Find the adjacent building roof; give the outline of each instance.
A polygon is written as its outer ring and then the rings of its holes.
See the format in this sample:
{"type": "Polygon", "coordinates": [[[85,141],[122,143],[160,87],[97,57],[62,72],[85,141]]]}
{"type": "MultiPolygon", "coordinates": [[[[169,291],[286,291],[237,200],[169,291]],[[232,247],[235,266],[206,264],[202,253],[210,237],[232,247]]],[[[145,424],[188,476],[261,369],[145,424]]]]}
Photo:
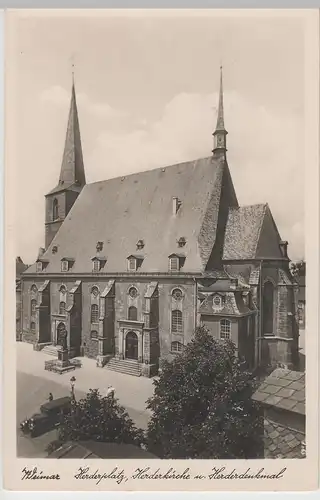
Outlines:
{"type": "Polygon", "coordinates": [[[279,368],[277,368],[267,377],[257,391],[253,394],[253,399],[260,402],[264,405],[304,415],[305,413],[305,373],[279,368]]]}
{"type": "Polygon", "coordinates": [[[227,221],[224,245],[223,260],[247,260],[269,258],[277,258],[282,259],[284,258],[281,252],[280,247],[281,238],[278,231],[270,210],[268,204],[257,204],[255,205],[245,206],[237,208],[230,208],[227,221]]]}
{"type": "Polygon", "coordinates": [[[227,222],[224,247],[223,258],[227,260],[240,259],[254,259],[255,257],[260,233],[266,209],[266,204],[259,204],[257,205],[245,206],[234,209],[230,209],[227,222]]]}
{"type": "Polygon", "coordinates": [[[23,259],[22,261],[21,257],[17,257],[16,260],[16,280],[19,280],[21,276],[21,275],[28,267],[28,265],[24,264],[23,259]]]}
{"type": "Polygon", "coordinates": [[[65,443],[62,447],[50,454],[47,458],[76,459],[131,459],[138,458],[153,459],[157,457],[149,452],[130,444],[123,444],[103,442],[98,442],[90,440],[89,441],[69,442],[65,443]]]}
{"type": "MultiPolygon", "coordinates": [[[[139,272],[168,272],[168,259],[170,254],[179,253],[177,242],[182,235],[187,242],[183,250],[186,259],[182,270],[186,272],[201,272],[205,270],[215,244],[218,227],[218,218],[223,192],[224,202],[227,206],[238,206],[229,170],[225,161],[209,157],[164,168],[157,169],[86,185],[44,255],[49,261],[45,273],[61,273],[60,258],[70,254],[75,260],[71,273],[92,272],[92,256],[95,251],[97,242],[103,242],[104,253],[107,259],[103,272],[127,272],[127,257],[136,253],[136,242],[142,238],[144,242],[143,254],[144,260],[139,272]],[[182,202],[176,214],[173,210],[173,200],[175,196],[182,202]],[[52,246],[58,247],[57,253],[52,253],[52,246]]],[[[27,271],[33,274],[36,270],[34,265],[27,271]]]]}

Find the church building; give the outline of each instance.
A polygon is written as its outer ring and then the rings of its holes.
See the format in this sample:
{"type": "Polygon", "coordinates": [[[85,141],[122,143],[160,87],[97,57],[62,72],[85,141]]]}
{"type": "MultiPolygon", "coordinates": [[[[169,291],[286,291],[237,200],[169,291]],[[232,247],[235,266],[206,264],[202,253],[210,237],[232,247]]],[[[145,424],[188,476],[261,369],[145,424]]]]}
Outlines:
{"type": "Polygon", "coordinates": [[[204,323],[214,337],[233,340],[240,356],[251,369],[260,365],[292,368],[297,365],[298,337],[295,286],[290,273],[286,242],[281,239],[268,204],[239,206],[227,161],[227,133],[224,121],[222,77],[221,73],[217,126],[213,134],[214,146],[211,156],[152,170],[87,184],[83,159],[75,87],[73,82],[70,108],[59,182],[45,197],[45,247],[34,264],[23,273],[21,280],[22,317],[22,340],[33,344],[35,349],[56,355],[65,336],[70,357],[85,356],[96,359],[97,365],[125,373],[150,377],[157,374],[163,360],[172,360],[192,338],[196,327],[204,323]]]}

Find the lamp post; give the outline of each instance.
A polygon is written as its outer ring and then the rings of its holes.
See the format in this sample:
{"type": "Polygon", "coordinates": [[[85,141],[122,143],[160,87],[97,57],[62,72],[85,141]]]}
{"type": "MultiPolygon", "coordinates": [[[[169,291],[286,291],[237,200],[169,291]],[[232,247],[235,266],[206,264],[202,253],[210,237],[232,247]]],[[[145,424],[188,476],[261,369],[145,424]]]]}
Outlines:
{"type": "Polygon", "coordinates": [[[71,392],[71,399],[73,404],[75,401],[75,395],[74,388],[76,380],[76,379],[73,375],[70,380],[71,392]]]}

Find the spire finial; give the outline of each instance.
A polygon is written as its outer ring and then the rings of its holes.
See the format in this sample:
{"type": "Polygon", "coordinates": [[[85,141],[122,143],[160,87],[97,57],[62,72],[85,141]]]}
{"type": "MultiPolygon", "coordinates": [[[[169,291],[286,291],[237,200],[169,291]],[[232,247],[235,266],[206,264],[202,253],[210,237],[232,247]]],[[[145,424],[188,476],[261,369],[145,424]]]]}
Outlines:
{"type": "Polygon", "coordinates": [[[219,99],[218,112],[216,128],[213,134],[214,138],[214,146],[213,153],[215,154],[222,151],[225,155],[227,149],[226,148],[226,138],[227,132],[225,128],[224,121],[224,114],[223,91],[223,69],[221,61],[220,64],[220,78],[219,99]]]}

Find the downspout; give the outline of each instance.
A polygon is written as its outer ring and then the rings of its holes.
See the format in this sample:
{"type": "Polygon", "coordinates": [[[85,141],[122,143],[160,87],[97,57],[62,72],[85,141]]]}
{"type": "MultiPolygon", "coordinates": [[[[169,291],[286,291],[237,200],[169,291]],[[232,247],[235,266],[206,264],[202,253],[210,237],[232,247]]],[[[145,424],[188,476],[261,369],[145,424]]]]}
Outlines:
{"type": "Polygon", "coordinates": [[[195,286],[194,304],[194,309],[195,313],[194,318],[194,333],[195,333],[197,326],[197,318],[198,312],[197,308],[198,302],[198,284],[196,278],[193,278],[193,279],[195,286]]]}
{"type": "Polygon", "coordinates": [[[263,338],[262,325],[262,266],[263,260],[260,260],[260,266],[259,273],[260,277],[259,282],[259,319],[258,346],[258,366],[260,366],[261,360],[262,336],[263,338]]]}

